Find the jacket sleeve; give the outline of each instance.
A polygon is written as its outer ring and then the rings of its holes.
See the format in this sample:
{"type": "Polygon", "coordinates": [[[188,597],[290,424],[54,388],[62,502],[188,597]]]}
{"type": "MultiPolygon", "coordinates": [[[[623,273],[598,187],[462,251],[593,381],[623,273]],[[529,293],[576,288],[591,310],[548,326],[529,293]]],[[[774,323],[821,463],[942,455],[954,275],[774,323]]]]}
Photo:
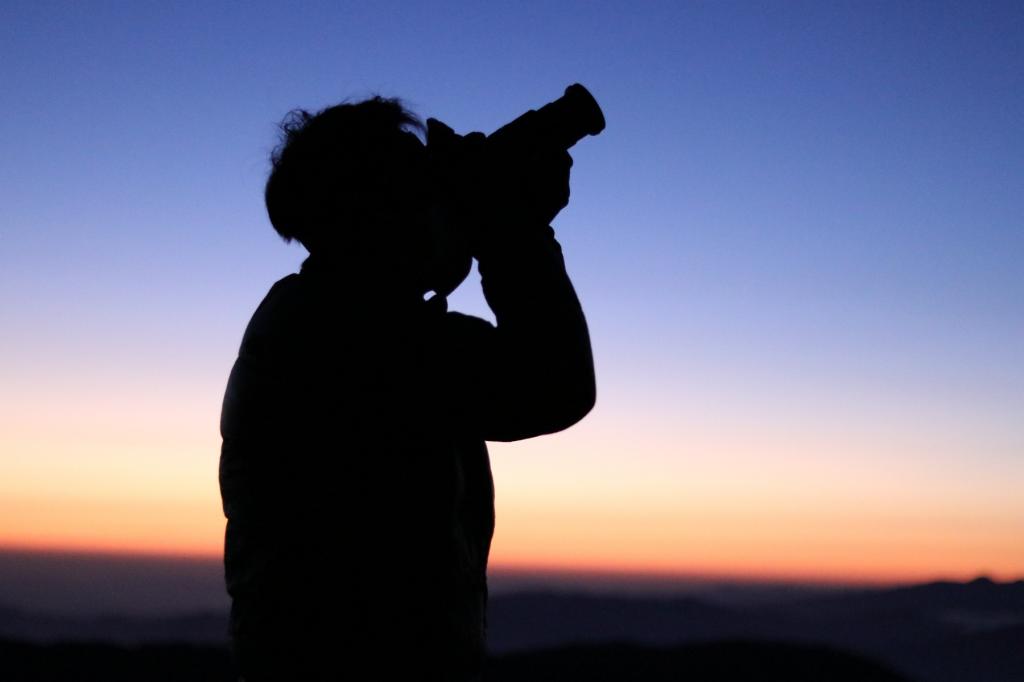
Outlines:
{"type": "Polygon", "coordinates": [[[592,353],[585,317],[565,268],[561,249],[550,226],[541,226],[516,230],[478,256],[484,295],[496,318],[496,327],[481,319],[450,312],[450,366],[458,376],[454,386],[459,393],[452,398],[482,438],[495,441],[512,441],[560,431],[581,420],[593,408],[596,393],[592,353]]]}

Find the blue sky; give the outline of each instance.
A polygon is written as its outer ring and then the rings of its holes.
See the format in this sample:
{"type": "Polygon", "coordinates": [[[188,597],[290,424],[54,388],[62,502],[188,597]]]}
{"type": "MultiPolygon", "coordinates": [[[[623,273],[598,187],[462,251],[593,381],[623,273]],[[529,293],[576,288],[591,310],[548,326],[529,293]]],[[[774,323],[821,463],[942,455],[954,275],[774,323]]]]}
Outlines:
{"type": "MultiPolygon", "coordinates": [[[[460,131],[490,130],[580,81],[596,95],[606,114],[608,130],[574,148],[573,203],[554,223],[593,330],[601,402],[593,418],[620,432],[658,427],[675,434],[676,423],[715,423],[730,431],[821,429],[824,438],[888,444],[864,480],[889,475],[892,452],[904,452],[903,472],[950,485],[973,475],[980,498],[1023,485],[1024,339],[1024,132],[1024,11],[1019,3],[678,3],[217,3],[6,3],[0,9],[0,90],[4,95],[0,173],[0,372],[7,387],[0,395],[12,424],[51,410],[54,419],[101,395],[112,411],[142,388],[202,406],[176,426],[205,433],[215,427],[217,403],[244,324],[270,283],[299,266],[301,247],[281,244],[264,217],[261,192],[277,121],[292,107],[314,108],[375,93],[401,97],[421,115],[438,117],[460,131]]],[[[472,276],[452,305],[486,315],[472,276]]],[[[1020,506],[1003,514],[1014,529],[1024,528],[1020,506]]],[[[196,475],[210,463],[197,453],[186,458],[196,475]]]]}

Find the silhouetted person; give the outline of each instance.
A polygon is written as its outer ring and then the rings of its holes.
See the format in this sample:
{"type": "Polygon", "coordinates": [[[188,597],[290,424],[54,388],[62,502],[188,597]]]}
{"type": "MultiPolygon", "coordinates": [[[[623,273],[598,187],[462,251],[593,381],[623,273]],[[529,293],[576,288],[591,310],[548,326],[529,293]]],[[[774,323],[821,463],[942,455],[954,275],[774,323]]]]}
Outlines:
{"type": "Polygon", "coordinates": [[[418,138],[424,127],[396,101],[376,98],[288,117],[264,195],[272,225],[285,240],[297,239],[311,252],[299,271],[276,282],[251,318],[229,379],[223,406],[220,481],[227,523],[225,558],[233,645],[241,674],[247,680],[471,680],[479,675],[484,653],[487,559],[494,525],[493,492],[486,440],[511,441],[559,431],[580,420],[595,403],[593,364],[585,320],[548,222],[567,203],[570,159],[567,153],[519,148],[474,164],[465,161],[482,148],[483,135],[461,137],[432,120],[426,146],[418,138]],[[446,310],[445,296],[465,277],[473,256],[478,260],[484,294],[498,324],[446,310]]]}

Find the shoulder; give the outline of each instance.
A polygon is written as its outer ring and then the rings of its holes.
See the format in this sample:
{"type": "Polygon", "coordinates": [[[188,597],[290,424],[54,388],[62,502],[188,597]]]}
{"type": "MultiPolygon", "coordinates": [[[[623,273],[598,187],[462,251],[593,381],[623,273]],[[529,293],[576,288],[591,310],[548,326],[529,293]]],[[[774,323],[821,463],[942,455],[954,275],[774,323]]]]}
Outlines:
{"type": "Polygon", "coordinates": [[[304,285],[298,274],[291,274],[275,282],[261,301],[254,312],[243,335],[242,350],[255,350],[255,346],[261,346],[283,329],[294,328],[303,316],[303,310],[307,304],[307,298],[303,292],[304,285]]]}

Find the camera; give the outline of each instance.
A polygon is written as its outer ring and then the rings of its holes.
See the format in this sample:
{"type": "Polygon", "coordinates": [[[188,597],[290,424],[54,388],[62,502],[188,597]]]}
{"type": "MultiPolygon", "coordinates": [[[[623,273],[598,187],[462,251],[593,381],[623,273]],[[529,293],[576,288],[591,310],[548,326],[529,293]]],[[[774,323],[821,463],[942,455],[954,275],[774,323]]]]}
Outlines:
{"type": "Polygon", "coordinates": [[[595,99],[585,87],[578,83],[568,86],[562,96],[537,110],[531,110],[487,136],[488,145],[546,147],[552,150],[566,151],[587,135],[598,135],[605,127],[604,115],[595,99]]]}
{"type": "Polygon", "coordinates": [[[604,115],[596,101],[586,88],[577,83],[569,86],[561,97],[535,110],[530,110],[487,136],[477,132],[460,136],[442,122],[432,118],[427,120],[427,152],[432,213],[434,254],[429,277],[431,289],[443,296],[454,290],[469,273],[473,257],[479,257],[498,231],[538,223],[547,225],[568,202],[569,169],[573,163],[567,151],[583,137],[600,133],[605,127],[604,115]]]}

